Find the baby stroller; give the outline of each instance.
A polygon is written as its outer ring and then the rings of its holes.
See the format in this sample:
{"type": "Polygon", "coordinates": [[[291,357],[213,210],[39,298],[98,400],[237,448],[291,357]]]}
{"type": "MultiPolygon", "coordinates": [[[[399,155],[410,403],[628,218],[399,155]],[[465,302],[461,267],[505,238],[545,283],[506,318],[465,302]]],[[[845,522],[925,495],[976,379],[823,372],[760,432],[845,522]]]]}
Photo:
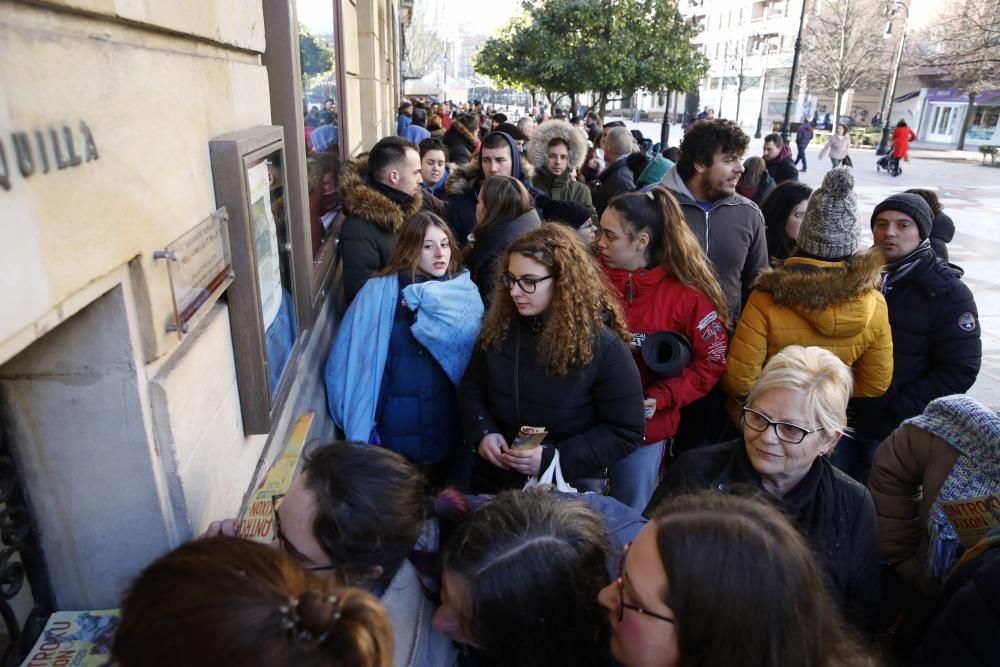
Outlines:
{"type": "Polygon", "coordinates": [[[890,145],[885,155],[879,157],[876,163],[876,172],[878,173],[882,170],[886,171],[893,177],[899,176],[902,172],[900,164],[901,159],[894,157],[894,146],[890,145]]]}

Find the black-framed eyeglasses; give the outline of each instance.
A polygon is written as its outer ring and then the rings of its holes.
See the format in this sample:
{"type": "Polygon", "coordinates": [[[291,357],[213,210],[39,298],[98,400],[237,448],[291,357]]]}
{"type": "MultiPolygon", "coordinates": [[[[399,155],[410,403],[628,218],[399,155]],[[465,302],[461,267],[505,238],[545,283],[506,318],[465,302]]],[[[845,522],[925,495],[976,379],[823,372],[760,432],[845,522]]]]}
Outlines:
{"type": "Polygon", "coordinates": [[[665,616],[645,610],[637,606],[629,604],[625,602],[624,587],[624,569],[626,557],[632,543],[625,543],[619,562],[619,575],[616,581],[619,602],[617,612],[617,618],[618,622],[622,622],[624,618],[624,611],[627,609],[668,623],[675,624],[676,619],[665,616]]]}
{"type": "Polygon", "coordinates": [[[282,530],[278,507],[285,494],[275,494],[271,498],[275,530],[275,537],[284,551],[303,563],[303,569],[310,571],[323,571],[336,569],[336,566],[332,564],[320,565],[304,565],[311,562],[309,558],[302,554],[287,538],[282,530]]]}
{"type": "Polygon", "coordinates": [[[518,279],[508,272],[506,272],[501,275],[502,282],[506,289],[511,290],[515,284],[526,294],[533,294],[536,290],[537,284],[551,278],[551,275],[537,278],[522,277],[518,279]]]}
{"type": "Polygon", "coordinates": [[[758,432],[764,432],[772,426],[778,439],[789,444],[799,444],[810,434],[824,430],[822,426],[811,430],[799,425],[773,420],[761,413],[748,407],[742,407],[742,422],[751,429],[758,432]]]}

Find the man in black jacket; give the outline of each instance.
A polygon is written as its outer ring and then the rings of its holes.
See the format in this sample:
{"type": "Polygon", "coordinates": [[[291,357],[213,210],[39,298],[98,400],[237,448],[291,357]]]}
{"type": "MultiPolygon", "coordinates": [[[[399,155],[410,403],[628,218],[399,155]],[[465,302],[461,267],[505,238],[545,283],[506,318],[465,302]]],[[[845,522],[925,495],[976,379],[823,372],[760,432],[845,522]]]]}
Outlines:
{"type": "Polygon", "coordinates": [[[596,209],[598,216],[602,215],[611,198],[619,194],[636,191],[635,176],[628,167],[626,160],[633,150],[634,146],[634,138],[626,127],[614,127],[607,134],[603,142],[605,158],[608,166],[599,177],[600,184],[593,196],[593,203],[596,209]]]}
{"type": "Polygon", "coordinates": [[[863,483],[867,480],[873,454],[879,443],[904,420],[922,413],[930,401],[946,395],[964,393],[974,384],[981,365],[982,349],[977,306],[970,290],[961,280],[964,271],[955,266],[937,262],[928,239],[933,217],[930,208],[918,194],[902,193],[888,198],[876,206],[871,221],[875,243],[887,259],[882,288],[887,303],[893,342],[894,372],[889,390],[882,397],[852,400],[856,434],[853,440],[844,439],[833,454],[834,463],[863,483]]]}
{"type": "Polygon", "coordinates": [[[764,137],[763,157],[767,166],[767,170],[778,186],[785,181],[798,181],[798,172],[791,157],[791,148],[783,140],[780,134],[772,133],[764,137]]]}
{"type": "Polygon", "coordinates": [[[421,210],[422,206],[420,153],[417,145],[400,137],[384,137],[371,149],[367,160],[354,161],[345,166],[341,182],[341,193],[346,217],[341,230],[339,247],[343,262],[343,281],[346,299],[349,304],[370,276],[386,265],[395,248],[399,229],[405,219],[421,210]]]}

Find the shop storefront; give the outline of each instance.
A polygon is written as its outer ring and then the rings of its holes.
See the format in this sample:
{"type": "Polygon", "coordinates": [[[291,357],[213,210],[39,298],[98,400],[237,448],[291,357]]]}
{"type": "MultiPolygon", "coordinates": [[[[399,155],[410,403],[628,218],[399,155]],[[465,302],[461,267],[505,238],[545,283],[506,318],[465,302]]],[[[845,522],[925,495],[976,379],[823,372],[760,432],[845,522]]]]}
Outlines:
{"type": "MultiPolygon", "coordinates": [[[[925,105],[918,133],[919,140],[936,143],[957,145],[966,117],[966,111],[968,107],[968,96],[960,89],[931,89],[926,92],[925,105]]],[[[986,91],[977,96],[973,110],[972,122],[966,132],[965,139],[967,145],[1000,144],[1000,130],[997,125],[1000,114],[1000,90],[986,91]]]]}

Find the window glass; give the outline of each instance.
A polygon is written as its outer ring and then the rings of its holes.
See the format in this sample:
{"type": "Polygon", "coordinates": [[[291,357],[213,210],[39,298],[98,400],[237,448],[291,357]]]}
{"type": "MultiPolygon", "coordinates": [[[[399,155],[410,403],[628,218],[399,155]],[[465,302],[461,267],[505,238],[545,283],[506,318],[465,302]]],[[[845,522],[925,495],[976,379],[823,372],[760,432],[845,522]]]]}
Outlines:
{"type": "Polygon", "coordinates": [[[299,42],[305,124],[303,139],[306,147],[310,221],[313,258],[318,258],[325,239],[330,235],[333,224],[340,210],[339,177],[342,108],[337,79],[336,44],[337,27],[334,0],[297,0],[296,5],[299,27],[299,42]]]}
{"type": "Polygon", "coordinates": [[[292,245],[288,230],[288,218],[284,190],[284,171],[281,151],[276,151],[249,165],[247,169],[250,213],[262,318],[264,328],[267,371],[270,393],[274,395],[293,348],[298,332],[292,295],[292,245]]]}

